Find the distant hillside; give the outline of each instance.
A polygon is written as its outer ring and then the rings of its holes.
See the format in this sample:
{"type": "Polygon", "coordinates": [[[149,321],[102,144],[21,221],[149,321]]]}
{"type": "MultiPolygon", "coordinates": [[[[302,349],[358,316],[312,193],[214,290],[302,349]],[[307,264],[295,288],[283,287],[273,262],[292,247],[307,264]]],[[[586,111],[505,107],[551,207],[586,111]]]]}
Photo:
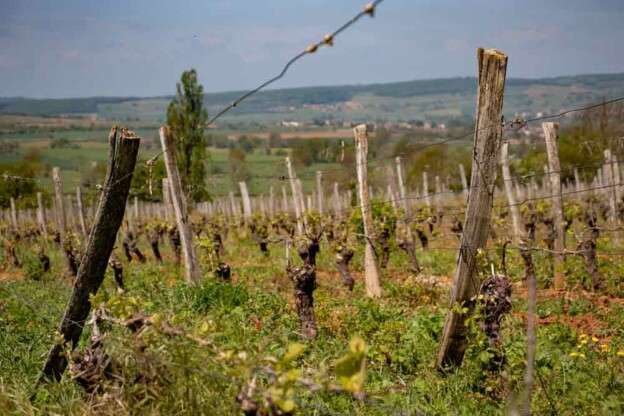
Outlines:
{"type": "MultiPolygon", "coordinates": [[[[343,120],[347,121],[376,120],[427,120],[438,121],[454,119],[469,119],[473,113],[477,80],[472,77],[466,77],[364,85],[332,86],[283,89],[264,91],[252,97],[225,117],[222,122],[248,122],[271,123],[286,119],[304,121],[343,120]]],[[[522,112],[532,113],[554,111],[624,94],[624,73],[618,74],[584,75],[537,79],[508,79],[505,100],[505,113],[510,114],[522,112]]],[[[90,98],[61,99],[0,98],[0,113],[45,116],[70,115],[94,115],[104,119],[127,120],[162,121],[166,107],[171,97],[88,97],[90,98]]],[[[242,92],[208,93],[205,98],[209,111],[213,114],[239,96],[242,92]]]]}

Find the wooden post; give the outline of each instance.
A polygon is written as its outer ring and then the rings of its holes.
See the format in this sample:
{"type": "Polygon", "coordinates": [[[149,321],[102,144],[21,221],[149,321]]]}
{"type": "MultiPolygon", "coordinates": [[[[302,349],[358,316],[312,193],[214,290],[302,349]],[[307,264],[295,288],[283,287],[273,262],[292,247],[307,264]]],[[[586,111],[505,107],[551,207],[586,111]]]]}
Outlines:
{"type": "Polygon", "coordinates": [[[376,260],[376,257],[372,243],[374,237],[373,220],[368,191],[367,174],[367,160],[368,148],[367,127],[364,123],[354,128],[354,132],[356,147],[356,163],[358,186],[365,238],[365,259],[364,257],[366,291],[369,297],[381,297],[381,291],[379,271],[376,260]]]}
{"type": "Polygon", "coordinates": [[[117,128],[113,128],[109,137],[110,148],[108,170],[92,231],[79,267],[72,293],[60,325],[59,330],[64,342],[56,344],[51,348],[41,374],[40,381],[49,380],[60,380],[67,364],[63,343],[69,343],[73,349],[78,344],[85,322],[91,308],[89,300],[90,296],[96,294],[103,281],[109,258],[113,249],[118,231],[122,222],[140,142],[139,138],[127,130],[122,130],[119,138],[117,134],[117,128]]]}
{"type": "Polygon", "coordinates": [[[172,209],[170,183],[168,178],[163,178],[162,183],[163,203],[165,211],[165,216],[167,220],[171,220],[173,216],[172,209]]]}
{"type": "Polygon", "coordinates": [[[84,214],[83,199],[82,201],[81,187],[77,185],[76,190],[76,198],[77,206],[79,221],[80,229],[82,234],[85,239],[88,237],[88,233],[84,214]]]}
{"type": "Polygon", "coordinates": [[[316,174],[316,187],[317,205],[317,209],[320,215],[322,216],[324,211],[324,194],[322,186],[322,171],[317,171],[316,174]]]}
{"type": "Polygon", "coordinates": [[[138,224],[139,224],[140,218],[140,214],[138,197],[136,196],[134,196],[133,200],[133,204],[135,223],[138,224]]]}
{"type": "Polygon", "coordinates": [[[65,238],[66,224],[66,219],[62,192],[62,183],[60,175],[60,169],[57,167],[53,167],[52,172],[52,176],[54,188],[55,196],[56,218],[58,231],[60,235],[61,243],[62,247],[65,238]]]}
{"type": "Polygon", "coordinates": [[[289,211],[289,206],[288,202],[287,193],[285,186],[283,186],[281,187],[282,197],[282,210],[284,213],[288,213],[289,211]]]}
{"type": "Polygon", "coordinates": [[[333,182],[333,195],[332,199],[333,201],[334,213],[336,217],[340,217],[341,211],[341,202],[339,190],[339,186],[337,182],[333,182]]]}
{"type": "Polygon", "coordinates": [[[578,200],[582,199],[581,195],[582,187],[580,178],[578,170],[578,168],[574,168],[574,176],[575,186],[576,196],[578,200]]]}
{"type": "Polygon", "coordinates": [[[474,297],[477,293],[480,285],[475,276],[478,250],[485,246],[490,229],[490,221],[498,160],[502,135],[502,112],[507,60],[507,56],[501,52],[493,49],[484,50],[480,48],[478,52],[479,81],[477,103],[470,196],[468,202],[451,296],[451,308],[447,315],[440,343],[437,359],[437,368],[442,369],[448,366],[461,365],[466,347],[467,330],[465,322],[474,309],[474,297]],[[456,309],[457,305],[468,308],[467,315],[456,309]]]}
{"type": "Polygon", "coordinates": [[[245,220],[250,220],[252,216],[251,202],[249,196],[248,190],[245,182],[244,181],[240,182],[239,181],[239,186],[243,203],[243,208],[244,216],[245,220]]]}
{"type": "Polygon", "coordinates": [[[11,221],[11,225],[13,229],[13,231],[17,233],[19,230],[18,218],[15,200],[13,197],[10,197],[10,203],[11,217],[10,215],[11,221]]]}
{"type": "Polygon", "coordinates": [[[191,231],[188,223],[186,197],[184,195],[176,161],[175,146],[171,135],[166,127],[161,127],[159,131],[160,139],[163,150],[165,165],[169,181],[169,186],[171,193],[171,200],[174,210],[177,226],[180,236],[181,243],[185,267],[185,279],[190,284],[194,284],[198,282],[200,278],[200,272],[193,244],[191,231]]]}
{"type": "Polygon", "coordinates": [[[229,197],[230,206],[233,218],[234,217],[238,215],[238,208],[233,191],[230,191],[228,195],[229,197]]]}
{"type": "Polygon", "coordinates": [[[304,195],[303,188],[301,180],[297,178],[295,181],[297,193],[297,199],[299,203],[301,215],[302,215],[303,228],[305,231],[306,225],[306,219],[305,215],[307,210],[306,209],[306,205],[304,199],[304,195]]]}
{"type": "Polygon", "coordinates": [[[543,168],[544,174],[542,182],[542,187],[540,196],[544,197],[545,196],[549,196],[553,193],[550,187],[550,173],[548,165],[544,165],[543,168]]]}
{"type": "Polygon", "coordinates": [[[618,203],[616,180],[613,160],[613,156],[610,149],[605,149],[604,152],[603,179],[603,185],[605,188],[605,193],[608,197],[610,210],[610,220],[612,227],[617,227],[617,201],[618,203]]]}
{"type": "Polygon", "coordinates": [[[429,193],[428,177],[428,173],[424,170],[422,174],[423,182],[423,197],[427,206],[427,207],[431,207],[431,199],[429,193]]]}
{"type": "Polygon", "coordinates": [[[436,214],[442,212],[442,207],[441,203],[442,195],[442,188],[440,179],[439,175],[435,175],[435,194],[434,198],[436,211],[436,214]]]}
{"type": "Polygon", "coordinates": [[[406,189],[404,182],[404,178],[402,166],[402,162],[401,157],[396,157],[395,160],[397,177],[400,199],[401,197],[401,205],[405,212],[406,216],[409,216],[410,211],[409,209],[409,205],[407,200],[407,196],[406,189]]]}
{"type": "Polygon", "coordinates": [[[500,158],[501,162],[501,167],[505,192],[511,216],[514,236],[514,241],[516,245],[520,244],[522,237],[523,239],[524,233],[522,230],[524,227],[522,223],[519,208],[517,204],[513,190],[513,186],[509,163],[508,150],[509,142],[504,141],[501,146],[501,154],[500,158]]]}
{"type": "Polygon", "coordinates": [[[613,153],[611,159],[612,163],[612,167],[614,183],[616,199],[616,205],[622,202],[622,195],[623,191],[622,187],[621,176],[620,166],[616,155],[613,153]]]}
{"type": "Polygon", "coordinates": [[[564,269],[564,262],[565,238],[563,208],[560,173],[561,172],[558,149],[558,133],[559,125],[556,123],[548,122],[542,124],[545,137],[548,162],[548,166],[550,182],[549,190],[551,191],[552,207],[552,214],[555,228],[554,255],[554,289],[561,290],[565,288],[564,269]]]}
{"type": "Polygon", "coordinates": [[[46,214],[45,207],[43,203],[43,197],[41,192],[37,192],[36,196],[37,198],[37,221],[44,238],[47,238],[48,234],[47,227],[46,214]]]}
{"type": "Polygon", "coordinates": [[[286,156],[286,162],[291,190],[293,203],[295,211],[296,218],[297,224],[297,234],[303,234],[302,214],[300,202],[298,196],[298,191],[295,173],[294,172],[290,158],[286,156]]]}
{"type": "Polygon", "coordinates": [[[271,217],[274,217],[276,212],[275,207],[275,198],[274,187],[270,185],[269,194],[269,213],[271,217]]]}
{"type": "Polygon", "coordinates": [[[469,194],[467,178],[464,165],[463,164],[459,164],[459,168],[461,181],[462,185],[462,190],[464,197],[465,200],[467,200],[469,194]]]}

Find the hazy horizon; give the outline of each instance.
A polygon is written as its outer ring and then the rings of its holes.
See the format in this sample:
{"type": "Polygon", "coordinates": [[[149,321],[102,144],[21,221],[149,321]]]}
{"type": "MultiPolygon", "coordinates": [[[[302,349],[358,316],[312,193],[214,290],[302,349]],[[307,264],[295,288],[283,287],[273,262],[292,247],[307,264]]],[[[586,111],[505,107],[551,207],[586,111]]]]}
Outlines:
{"type": "MultiPolygon", "coordinates": [[[[258,7],[239,0],[190,0],[182,4],[151,0],[122,1],[64,0],[53,2],[38,0],[0,0],[0,97],[77,98],[99,96],[148,97],[173,95],[181,71],[195,67],[207,93],[247,90],[278,73],[289,58],[344,22],[362,8],[364,0],[303,0],[294,4],[285,0],[268,0],[258,7]]],[[[297,63],[283,80],[273,85],[271,89],[368,84],[476,76],[476,47],[495,47],[509,54],[508,78],[536,78],[624,72],[624,43],[616,41],[624,36],[624,1],[602,0],[594,2],[553,0],[544,5],[535,0],[502,2],[442,0],[436,1],[384,0],[374,19],[365,18],[338,38],[333,48],[325,48],[297,63]]]]}
{"type": "MultiPolygon", "coordinates": [[[[377,84],[388,84],[410,82],[444,80],[449,80],[459,78],[476,78],[476,75],[467,75],[463,76],[452,76],[441,78],[424,78],[404,80],[395,80],[383,82],[366,82],[347,84],[329,84],[307,85],[284,87],[267,87],[260,92],[269,91],[273,91],[312,88],[324,88],[372,85],[377,84]]],[[[31,99],[35,100],[56,99],[78,99],[99,97],[104,98],[115,98],[119,97],[128,98],[137,98],[144,99],[166,97],[172,97],[176,92],[172,92],[168,94],[142,95],[129,95],[125,96],[117,95],[94,95],[58,97],[13,96],[4,96],[0,95],[1,99],[31,99]]],[[[587,73],[565,74],[546,77],[507,77],[507,83],[511,80],[530,80],[532,79],[539,80],[572,77],[617,75],[624,74],[624,71],[620,72],[603,72],[587,73]]],[[[205,94],[243,93],[250,90],[245,90],[204,91],[205,94]]]]}

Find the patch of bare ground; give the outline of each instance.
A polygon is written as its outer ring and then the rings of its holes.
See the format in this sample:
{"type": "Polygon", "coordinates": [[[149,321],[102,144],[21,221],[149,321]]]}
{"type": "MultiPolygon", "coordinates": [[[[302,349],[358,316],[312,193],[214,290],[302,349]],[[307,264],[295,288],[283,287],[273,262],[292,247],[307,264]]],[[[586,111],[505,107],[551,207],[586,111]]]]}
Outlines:
{"type": "Polygon", "coordinates": [[[24,279],[24,275],[21,271],[17,271],[5,272],[0,271],[0,283],[7,283],[24,279]]]}
{"type": "MultiPolygon", "coordinates": [[[[552,315],[538,319],[538,325],[545,325],[560,324],[565,325],[579,333],[596,335],[607,329],[607,325],[600,317],[609,314],[613,307],[617,305],[624,305],[624,298],[620,298],[609,295],[588,291],[578,288],[573,288],[567,291],[561,291],[550,288],[538,290],[538,303],[550,300],[560,300],[564,302],[564,313],[559,315],[552,315]],[[592,304],[594,308],[593,312],[571,315],[566,312],[568,303],[578,300],[584,300],[592,304]]],[[[525,287],[517,284],[514,291],[514,295],[526,300],[527,297],[527,291],[525,287]]],[[[517,312],[513,314],[526,322],[526,313],[522,312],[517,312]]]]}

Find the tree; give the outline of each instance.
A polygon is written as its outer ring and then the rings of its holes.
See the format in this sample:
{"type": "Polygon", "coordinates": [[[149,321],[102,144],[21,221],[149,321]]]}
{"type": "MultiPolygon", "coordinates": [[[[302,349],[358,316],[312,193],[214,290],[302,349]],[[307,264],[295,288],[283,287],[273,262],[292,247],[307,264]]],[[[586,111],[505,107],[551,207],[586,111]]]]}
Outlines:
{"type": "Polygon", "coordinates": [[[196,71],[192,69],[182,73],[181,82],[177,83],[177,94],[168,106],[167,113],[167,123],[176,143],[177,161],[183,186],[186,190],[187,196],[196,202],[207,199],[209,195],[205,183],[205,173],[206,147],[204,131],[208,118],[207,112],[203,106],[203,87],[199,84],[196,71]]]}
{"type": "Polygon", "coordinates": [[[10,198],[16,198],[18,205],[22,208],[31,208],[36,207],[36,193],[42,191],[40,184],[35,178],[43,171],[44,167],[41,163],[39,155],[37,151],[31,151],[19,161],[12,163],[0,164],[0,208],[8,208],[10,205],[10,198]]]}
{"type": "Polygon", "coordinates": [[[237,186],[238,182],[245,181],[249,179],[249,173],[247,167],[246,158],[246,154],[242,149],[238,148],[231,148],[229,151],[228,159],[230,167],[230,173],[233,184],[237,186]]]}

